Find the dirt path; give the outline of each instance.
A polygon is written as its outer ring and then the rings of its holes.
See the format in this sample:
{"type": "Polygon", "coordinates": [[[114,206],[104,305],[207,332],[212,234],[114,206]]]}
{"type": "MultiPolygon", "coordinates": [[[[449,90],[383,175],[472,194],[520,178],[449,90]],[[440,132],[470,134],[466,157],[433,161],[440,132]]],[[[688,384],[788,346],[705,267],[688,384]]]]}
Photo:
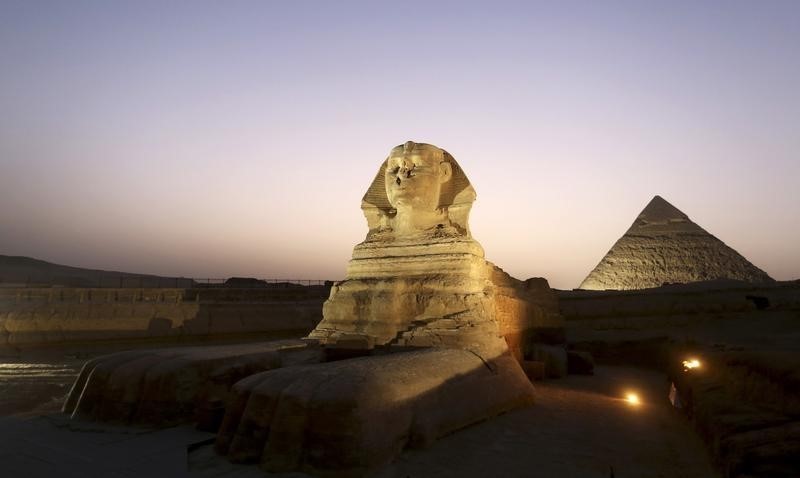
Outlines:
{"type": "Polygon", "coordinates": [[[380,474],[380,478],[399,477],[469,477],[492,476],[515,477],[609,477],[613,468],[614,478],[633,477],[718,477],[711,465],[703,444],[685,421],[671,409],[667,399],[669,385],[664,377],[653,372],[621,367],[599,367],[594,377],[572,376],[561,380],[537,383],[538,403],[531,408],[516,411],[458,432],[435,443],[428,449],[407,452],[380,474]],[[632,406],[622,398],[627,390],[635,390],[641,399],[640,406],[632,406]]]}

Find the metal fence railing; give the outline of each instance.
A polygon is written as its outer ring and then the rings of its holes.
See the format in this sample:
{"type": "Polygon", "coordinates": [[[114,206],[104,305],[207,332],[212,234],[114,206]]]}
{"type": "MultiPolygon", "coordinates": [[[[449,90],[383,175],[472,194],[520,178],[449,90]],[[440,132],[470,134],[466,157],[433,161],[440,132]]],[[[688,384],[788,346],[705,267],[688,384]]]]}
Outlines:
{"type": "Polygon", "coordinates": [[[237,278],[223,279],[205,278],[207,279],[197,278],[192,278],[197,287],[235,287],[246,288],[273,287],[278,286],[282,287],[303,286],[324,286],[332,283],[334,281],[318,279],[241,279],[237,278]]]}
{"type": "Polygon", "coordinates": [[[99,275],[94,277],[44,276],[31,276],[23,278],[15,277],[0,277],[0,288],[36,288],[59,287],[95,288],[283,288],[317,286],[330,286],[333,281],[321,279],[274,279],[238,278],[178,278],[123,275],[99,275]]]}

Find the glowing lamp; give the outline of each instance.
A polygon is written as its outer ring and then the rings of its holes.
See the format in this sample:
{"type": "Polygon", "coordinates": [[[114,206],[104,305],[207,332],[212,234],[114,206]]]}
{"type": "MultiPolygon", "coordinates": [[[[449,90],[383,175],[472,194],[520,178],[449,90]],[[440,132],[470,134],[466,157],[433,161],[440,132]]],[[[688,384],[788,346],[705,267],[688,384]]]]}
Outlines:
{"type": "Polygon", "coordinates": [[[640,399],[639,397],[636,393],[630,392],[628,394],[627,392],[625,399],[628,403],[629,405],[634,406],[638,406],[640,403],[640,399]]]}
{"type": "Polygon", "coordinates": [[[697,359],[693,358],[689,358],[689,359],[683,361],[682,364],[685,372],[694,369],[700,368],[701,366],[701,362],[697,359]]]}

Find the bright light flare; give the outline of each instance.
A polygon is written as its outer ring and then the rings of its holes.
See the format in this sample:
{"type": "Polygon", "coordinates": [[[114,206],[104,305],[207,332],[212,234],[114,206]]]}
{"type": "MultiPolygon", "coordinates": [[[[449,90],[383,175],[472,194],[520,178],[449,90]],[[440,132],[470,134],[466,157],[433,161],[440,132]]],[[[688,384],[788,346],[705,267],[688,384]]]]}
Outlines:
{"type": "Polygon", "coordinates": [[[697,369],[701,367],[701,362],[697,359],[693,358],[689,358],[689,359],[683,361],[682,364],[685,372],[693,369],[697,369]]]}
{"type": "Polygon", "coordinates": [[[628,392],[625,397],[625,399],[628,403],[629,405],[634,406],[638,406],[640,403],[640,399],[638,395],[637,394],[632,392],[628,392]]]}

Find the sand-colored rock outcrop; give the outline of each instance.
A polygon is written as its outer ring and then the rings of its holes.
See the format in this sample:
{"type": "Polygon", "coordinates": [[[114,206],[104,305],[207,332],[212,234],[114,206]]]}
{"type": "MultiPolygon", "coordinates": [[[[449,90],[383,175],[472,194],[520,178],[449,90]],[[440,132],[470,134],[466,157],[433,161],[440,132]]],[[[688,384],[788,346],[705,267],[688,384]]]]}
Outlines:
{"type": "Polygon", "coordinates": [[[465,350],[437,348],[353,359],[309,366],[286,368],[252,376],[236,384],[233,391],[235,398],[230,404],[216,442],[217,451],[227,455],[233,462],[259,462],[266,470],[277,472],[298,470],[318,476],[362,476],[389,462],[405,448],[425,446],[436,439],[465,426],[532,402],[533,385],[517,376],[519,365],[508,353],[488,362],[465,350]]]}
{"type": "Polygon", "coordinates": [[[99,357],[86,363],[72,388],[62,410],[76,418],[130,424],[143,424],[162,427],[193,421],[213,421],[209,414],[221,415],[224,404],[230,399],[231,387],[239,380],[257,373],[290,365],[320,361],[318,350],[309,349],[297,339],[253,344],[188,347],[128,351],[99,357]]]}
{"type": "Polygon", "coordinates": [[[666,283],[685,283],[718,279],[735,279],[753,283],[769,283],[773,281],[765,272],[755,266],[734,250],[690,220],[688,216],[659,196],[655,196],[639,215],[631,226],[581,284],[579,289],[596,290],[616,289],[620,290],[658,287],[666,283]]]}
{"type": "Polygon", "coordinates": [[[797,457],[800,452],[800,372],[800,281],[776,282],[772,284],[754,284],[728,279],[672,285],[642,290],[608,291],[559,291],[559,304],[567,325],[567,335],[572,348],[590,352],[602,362],[629,364],[662,370],[673,383],[669,397],[674,406],[686,415],[707,446],[709,453],[726,477],[794,477],[798,475],[797,457]],[[683,363],[687,359],[698,359],[700,366],[689,370],[683,363]]]}
{"type": "Polygon", "coordinates": [[[467,215],[476,194],[453,157],[435,146],[408,142],[393,149],[361,202],[370,229],[364,242],[356,246],[344,281],[335,284],[323,308],[323,320],[306,339],[327,349],[373,355],[337,362],[269,372],[240,381],[234,389],[238,399],[228,407],[216,449],[234,461],[257,461],[272,471],[302,470],[322,475],[360,476],[393,459],[403,448],[430,441],[457,429],[533,401],[533,388],[519,362],[535,337],[557,336],[562,327],[555,296],[542,278],[518,282],[484,259],[482,247],[470,236],[467,215]]]}
{"type": "Polygon", "coordinates": [[[470,235],[468,215],[476,194],[465,174],[450,153],[431,145],[408,142],[392,150],[363,198],[362,206],[369,228],[366,240],[355,247],[344,281],[335,284],[323,308],[323,320],[308,337],[328,347],[361,348],[368,349],[381,346],[437,346],[468,349],[490,358],[504,353],[508,344],[519,359],[537,334],[562,328],[556,298],[543,279],[520,282],[484,259],[483,247],[470,235]]]}

